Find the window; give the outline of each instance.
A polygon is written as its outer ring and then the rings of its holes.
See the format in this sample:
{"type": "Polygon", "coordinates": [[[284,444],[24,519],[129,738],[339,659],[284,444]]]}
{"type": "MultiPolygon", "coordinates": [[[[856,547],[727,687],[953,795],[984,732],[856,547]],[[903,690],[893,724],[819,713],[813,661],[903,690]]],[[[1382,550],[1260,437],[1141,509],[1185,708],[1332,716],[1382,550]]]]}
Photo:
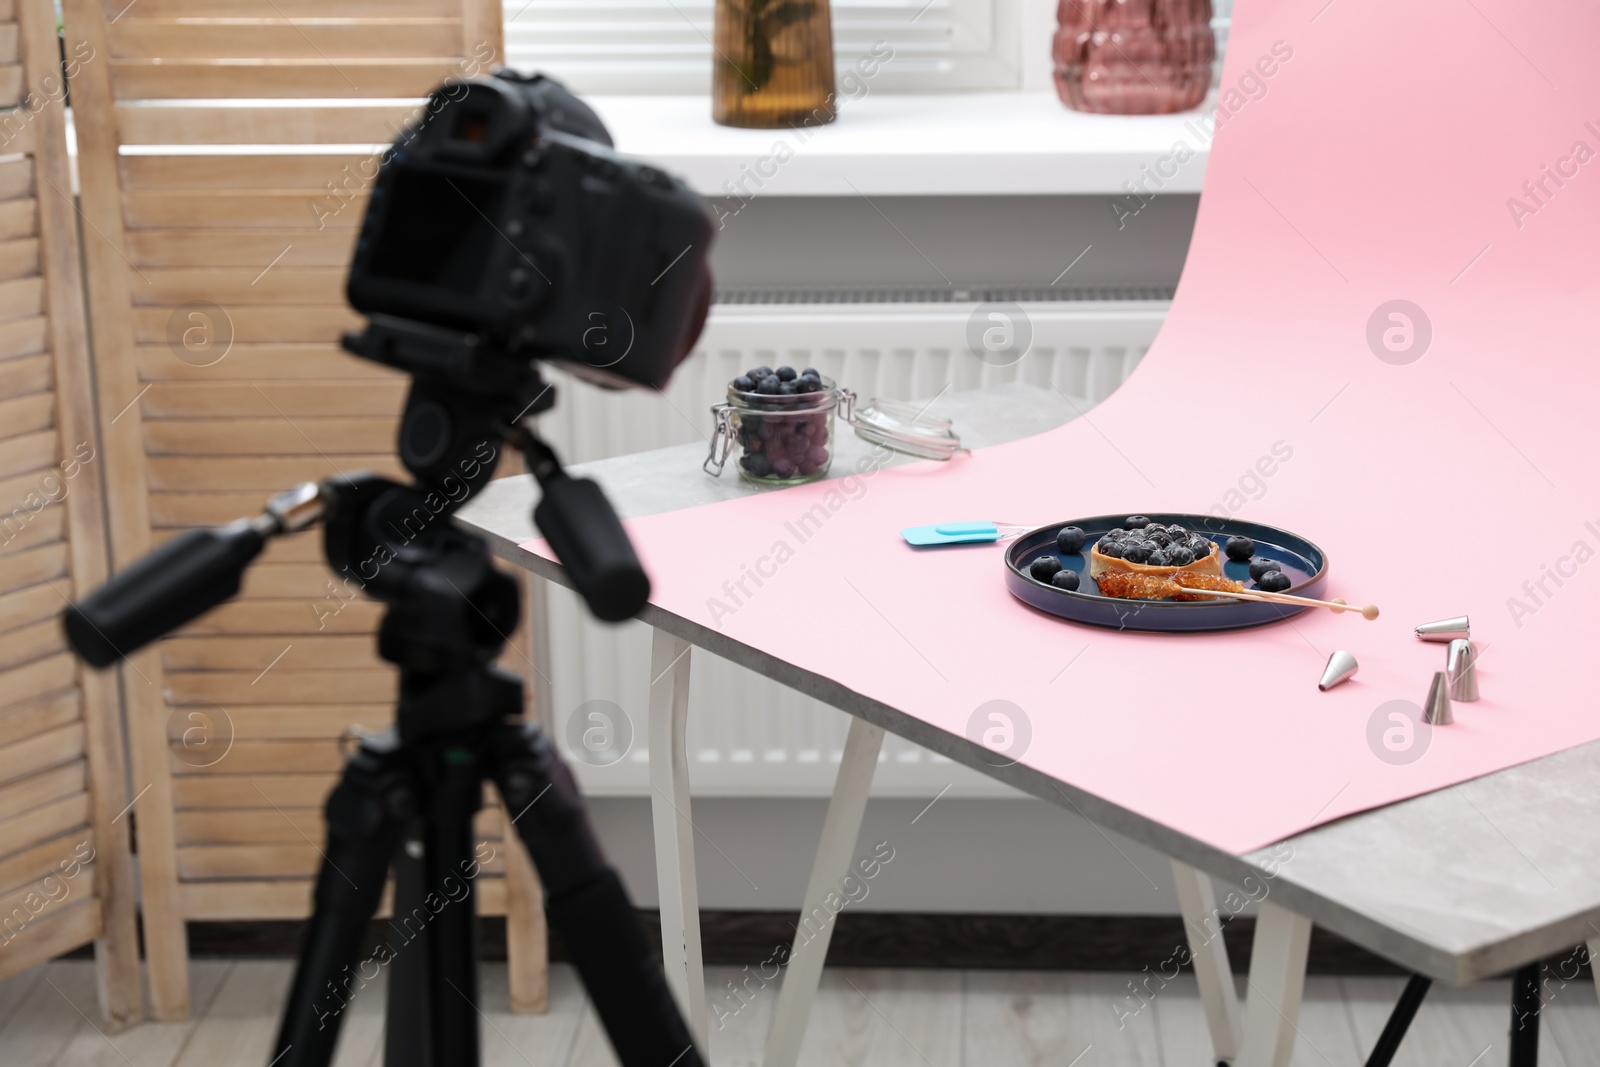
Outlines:
{"type": "MultiPolygon", "coordinates": [[[[831,0],[836,58],[841,72],[883,40],[893,49],[893,57],[873,79],[871,90],[889,92],[1050,89],[1050,35],[1056,27],[1056,0],[831,0]]],[[[504,0],[506,56],[513,67],[550,73],[579,93],[622,94],[709,94],[714,0],[504,0]]],[[[1232,0],[1214,0],[1219,59],[1226,40],[1232,0]]]]}

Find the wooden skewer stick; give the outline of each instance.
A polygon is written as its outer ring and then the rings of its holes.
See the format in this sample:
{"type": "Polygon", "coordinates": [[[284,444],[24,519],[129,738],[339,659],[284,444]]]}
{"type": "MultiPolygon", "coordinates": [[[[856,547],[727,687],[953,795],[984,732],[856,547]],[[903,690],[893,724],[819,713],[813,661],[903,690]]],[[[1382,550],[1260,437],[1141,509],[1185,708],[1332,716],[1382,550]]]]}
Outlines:
{"type": "Polygon", "coordinates": [[[1269,592],[1262,590],[1248,590],[1239,592],[1192,588],[1186,587],[1186,592],[1265,602],[1269,602],[1300,606],[1321,606],[1331,609],[1335,614],[1350,611],[1359,612],[1365,620],[1371,621],[1379,618],[1378,606],[1370,604],[1358,609],[1351,606],[1341,599],[1326,601],[1286,594],[1269,592]]]}

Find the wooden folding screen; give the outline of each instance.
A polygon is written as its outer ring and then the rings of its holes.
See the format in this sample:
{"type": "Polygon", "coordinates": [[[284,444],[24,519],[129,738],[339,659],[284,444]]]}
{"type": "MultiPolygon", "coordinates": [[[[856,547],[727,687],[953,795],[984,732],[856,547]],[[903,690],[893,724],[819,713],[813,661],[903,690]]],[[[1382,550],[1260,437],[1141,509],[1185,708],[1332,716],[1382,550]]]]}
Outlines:
{"type": "Polygon", "coordinates": [[[138,1021],[141,1006],[122,741],[115,675],[86,670],[67,652],[59,616],[71,597],[102,582],[107,572],[102,483],[107,463],[95,426],[76,222],[65,133],[64,92],[54,9],[49,0],[0,0],[0,200],[0,978],[93,940],[96,944],[102,1016],[113,1030],[138,1021]]]}
{"type": "MultiPolygon", "coordinates": [[[[91,307],[108,469],[112,555],[119,569],[185,527],[257,514],[268,495],[297,483],[364,468],[404,478],[393,452],[405,378],[341,353],[337,335],[359,322],[343,301],[342,280],[376,161],[371,145],[390,142],[433,86],[450,74],[488,72],[500,50],[500,14],[487,0],[64,0],[67,47],[93,50],[73,82],[91,307]]],[[[124,676],[134,776],[150,790],[137,807],[143,914],[154,1016],[173,1019],[187,1014],[185,920],[304,916],[322,845],[321,805],[341,765],[340,735],[352,727],[381,728],[390,722],[396,673],[376,657],[373,633],[381,609],[324,564],[319,530],[274,542],[251,571],[240,598],[128,662],[124,676]]],[[[543,1001],[543,927],[537,885],[520,846],[507,846],[498,809],[483,814],[479,829],[499,853],[476,886],[483,912],[509,914],[514,1004],[536,1011],[543,1001]]]]}

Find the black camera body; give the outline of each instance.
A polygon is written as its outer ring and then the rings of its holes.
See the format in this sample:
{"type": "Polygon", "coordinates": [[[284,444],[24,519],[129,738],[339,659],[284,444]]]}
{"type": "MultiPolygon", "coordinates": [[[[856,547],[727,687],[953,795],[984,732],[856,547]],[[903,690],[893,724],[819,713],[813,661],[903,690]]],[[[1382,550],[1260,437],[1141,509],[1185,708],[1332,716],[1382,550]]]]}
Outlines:
{"type": "Polygon", "coordinates": [[[501,71],[492,77],[448,81],[431,96],[422,117],[399,137],[380,165],[348,275],[347,296],[354,309],[379,321],[397,319],[473,336],[479,352],[560,363],[585,379],[610,387],[663,387],[700,333],[712,293],[707,261],[714,223],[702,199],[677,179],[653,167],[622,158],[597,115],[556,81],[501,71]]]}

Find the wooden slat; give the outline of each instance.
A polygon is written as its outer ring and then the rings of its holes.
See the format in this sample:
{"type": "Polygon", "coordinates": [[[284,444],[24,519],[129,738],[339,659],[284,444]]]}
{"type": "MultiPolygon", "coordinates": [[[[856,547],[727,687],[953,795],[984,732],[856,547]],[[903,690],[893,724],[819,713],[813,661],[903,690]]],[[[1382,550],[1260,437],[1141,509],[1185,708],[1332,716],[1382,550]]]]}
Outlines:
{"type": "MultiPolygon", "coordinates": [[[[14,397],[44,392],[51,388],[53,380],[52,361],[48,355],[38,354],[0,361],[0,396],[14,397]]],[[[8,434],[10,427],[0,427],[0,434],[8,434]]],[[[57,435],[50,433],[49,437],[53,442],[57,435]]]]}
{"type": "Polygon", "coordinates": [[[199,105],[190,106],[146,107],[118,103],[114,112],[121,142],[127,145],[201,144],[387,144],[416,117],[420,105],[377,104],[370,106],[281,107],[230,107],[199,105]]]}
{"type": "Polygon", "coordinates": [[[228,58],[317,60],[347,74],[349,91],[362,92],[355,70],[344,67],[347,57],[438,57],[447,61],[460,53],[460,19],[441,17],[384,17],[375,19],[323,17],[284,20],[282,16],[163,19],[147,17],[137,10],[112,25],[111,36],[114,58],[190,60],[228,58]]]}
{"type": "Polygon", "coordinates": [[[269,61],[232,59],[117,59],[112,62],[112,82],[120,99],[278,98],[423,97],[454,71],[455,63],[447,59],[338,58],[336,64],[319,58],[275,58],[269,61]]]}
{"type": "MultiPolygon", "coordinates": [[[[312,808],[280,809],[263,808],[259,810],[189,811],[179,813],[176,820],[180,844],[186,845],[238,845],[255,843],[304,845],[308,840],[320,845],[327,839],[322,811],[312,808]]],[[[500,850],[504,819],[500,808],[485,808],[474,819],[475,839],[493,841],[495,849],[500,850]]]]}
{"type": "Polygon", "coordinates": [[[43,311],[43,279],[38,277],[16,278],[0,284],[0,319],[6,319],[40,315],[43,311]]]}
{"type": "Polygon", "coordinates": [[[354,669],[337,671],[295,671],[273,670],[260,677],[250,672],[175,672],[166,678],[174,704],[235,705],[273,703],[370,703],[392,701],[398,697],[398,675],[396,671],[354,669]]]}
{"type": "Polygon", "coordinates": [[[54,654],[66,651],[65,636],[58,618],[51,618],[6,631],[4,639],[0,644],[0,670],[8,669],[54,654]]]}
{"type": "Polygon", "coordinates": [[[86,895],[82,900],[69,904],[62,909],[49,912],[30,925],[30,935],[0,956],[0,979],[20,973],[102,936],[104,932],[104,914],[100,902],[86,895]]]}
{"type": "Polygon", "coordinates": [[[80,867],[84,858],[93,855],[93,834],[86,831],[63,835],[34,845],[29,848],[0,859],[0,891],[7,891],[27,882],[38,880],[55,871],[61,870],[61,865],[77,862],[80,867]]]}
{"type": "MultiPolygon", "coordinates": [[[[139,230],[128,233],[124,246],[130,261],[137,267],[245,267],[261,271],[277,260],[277,267],[336,267],[344,270],[350,263],[355,237],[353,231],[330,228],[274,231],[233,230],[139,230]]],[[[5,246],[0,246],[0,278],[5,276],[5,246]]],[[[284,338],[271,338],[268,343],[283,342],[284,338]]],[[[143,286],[143,280],[135,277],[134,281],[143,286]]]]}
{"type": "MultiPolygon", "coordinates": [[[[224,6],[216,0],[139,0],[139,10],[146,18],[213,18],[222,13],[233,17],[280,18],[312,18],[324,15],[330,10],[326,0],[228,0],[224,6]]],[[[457,15],[460,7],[449,0],[338,0],[338,13],[351,17],[379,17],[390,14],[409,17],[430,16],[445,17],[457,15]]],[[[126,11],[128,0],[103,0],[103,13],[106,19],[115,19],[126,11]]]]}
{"type": "Polygon", "coordinates": [[[287,643],[276,637],[192,637],[171,639],[161,644],[162,659],[166,670],[264,670],[268,664],[293,669],[335,669],[358,667],[371,669],[380,665],[374,643],[370,638],[355,635],[335,636],[321,635],[287,643]]]}
{"type": "Polygon", "coordinates": [[[190,635],[223,634],[280,634],[291,637],[300,634],[334,633],[375,633],[384,608],[377,602],[359,597],[337,603],[325,598],[314,602],[294,601],[236,601],[225,604],[177,632],[190,635]]]}
{"type": "Polygon", "coordinates": [[[27,474],[53,466],[56,461],[56,436],[47,430],[38,434],[23,434],[18,437],[0,438],[0,478],[10,478],[20,474],[27,474]]]}
{"type": "MultiPolygon", "coordinates": [[[[203,846],[185,846],[178,849],[179,869],[184,880],[217,879],[258,879],[271,876],[302,877],[313,875],[320,869],[322,858],[317,845],[301,843],[203,846]]],[[[501,856],[481,865],[485,873],[498,874],[505,863],[501,856]]]]}
{"type": "Polygon", "coordinates": [[[55,587],[45,583],[20,589],[0,596],[0,634],[13,627],[29,624],[48,617],[58,617],[75,592],[69,578],[55,580],[55,587]]]}
{"type": "Polygon", "coordinates": [[[34,170],[32,161],[29,157],[19,156],[0,161],[0,200],[8,200],[20,197],[31,196],[34,190],[34,170]]]}
{"type": "Polygon", "coordinates": [[[54,427],[54,410],[53,397],[46,393],[41,393],[0,400],[0,424],[9,430],[9,435],[22,434],[54,427]]]}
{"type": "Polygon", "coordinates": [[[60,727],[78,719],[81,713],[78,691],[72,690],[35,703],[10,708],[0,715],[0,746],[9,745],[60,727]]]}
{"type": "Polygon", "coordinates": [[[264,390],[271,381],[305,379],[322,382],[342,379],[363,382],[383,381],[405,383],[410,380],[400,372],[354,356],[331,344],[246,344],[236,343],[223,360],[201,368],[181,360],[166,346],[140,346],[136,351],[143,380],[203,381],[209,383],[232,380],[259,383],[264,390]]]}
{"type": "Polygon", "coordinates": [[[257,565],[247,572],[242,584],[241,595],[248,598],[290,598],[301,599],[316,598],[325,594],[328,581],[339,581],[339,576],[325,564],[301,564],[257,565]]]}
{"type": "Polygon", "coordinates": [[[174,779],[171,786],[175,810],[218,808],[302,807],[320,809],[337,779],[336,775],[272,774],[245,778],[225,776],[190,776],[174,779]]]}
{"type": "Polygon", "coordinates": [[[290,422],[281,417],[273,419],[238,419],[226,420],[196,419],[153,422],[146,427],[146,445],[151,455],[286,455],[379,454],[393,449],[396,420],[392,418],[303,418],[290,422]]]}
{"type": "Polygon", "coordinates": [[[67,796],[83,793],[87,784],[86,765],[82,760],[49,769],[0,787],[0,819],[9,819],[67,796]]]}
{"type": "MultiPolygon", "coordinates": [[[[270,268],[232,268],[146,269],[143,273],[149,284],[140,287],[134,294],[136,303],[143,305],[169,306],[196,301],[208,301],[230,307],[253,304],[272,305],[344,304],[345,271],[341,267],[305,268],[285,267],[280,264],[270,268]]],[[[304,210],[309,198],[299,200],[300,210],[304,210]]],[[[181,196],[185,194],[162,192],[161,196],[181,196]]],[[[352,213],[355,223],[359,223],[359,216],[352,213]]],[[[284,245],[292,252],[292,242],[284,245]]]]}
{"type": "Polygon", "coordinates": [[[19,26],[15,21],[10,22],[0,22],[0,63],[12,64],[19,59],[19,26]]]}
{"type": "Polygon", "coordinates": [[[56,800],[17,817],[0,822],[0,857],[22,851],[42,841],[75,831],[80,839],[84,836],[82,832],[87,830],[90,811],[90,799],[88,793],[80,792],[56,800]]]}
{"type": "MultiPolygon", "coordinates": [[[[407,383],[397,380],[376,381],[268,382],[165,382],[154,385],[141,399],[141,410],[146,419],[232,418],[293,419],[368,417],[398,420],[408,391],[407,383]]],[[[392,454],[392,446],[375,452],[351,458],[359,464],[372,462],[378,455],[392,454]]]]}
{"type": "Polygon", "coordinates": [[[36,316],[15,319],[0,323],[0,359],[8,359],[12,357],[45,351],[48,326],[46,318],[36,316]]]}
{"type": "MultiPolygon", "coordinates": [[[[333,738],[313,741],[282,741],[236,742],[221,752],[189,750],[180,741],[170,741],[171,754],[168,767],[174,775],[239,775],[268,774],[290,769],[300,773],[337,772],[343,767],[343,755],[333,738]]],[[[170,682],[182,675],[176,672],[167,676],[170,682]]],[[[180,708],[177,722],[181,722],[184,709],[180,708]]],[[[208,751],[213,743],[208,740],[204,748],[208,751]]]]}
{"type": "Polygon", "coordinates": [[[82,723],[72,722],[0,748],[0,782],[9,782],[82,757],[84,753],[84,736],[82,723]]]}
{"type": "Polygon", "coordinates": [[[20,64],[0,65],[0,107],[15,107],[22,102],[23,94],[24,71],[20,64]]]}
{"type": "MultiPolygon", "coordinates": [[[[258,491],[265,495],[287,488],[306,478],[307,473],[305,460],[269,457],[208,459],[203,457],[154,457],[149,462],[149,481],[153,490],[223,490],[229,487],[241,487],[258,491]]],[[[335,456],[328,459],[341,471],[366,470],[403,481],[410,480],[397,458],[380,456],[335,456]]]]}
{"type": "MultiPolygon", "coordinates": [[[[7,241],[32,237],[38,234],[37,202],[32,198],[12,199],[0,202],[0,240],[7,241]]],[[[4,86],[0,86],[1,93],[4,86]]]]}
{"type": "MultiPolygon", "coordinates": [[[[253,740],[336,737],[354,726],[377,732],[387,728],[393,721],[393,705],[376,704],[265,706],[248,706],[231,708],[229,714],[236,740],[253,740]]],[[[370,635],[354,639],[370,645],[375,641],[370,635]]]]}
{"type": "Polygon", "coordinates": [[[76,676],[76,664],[70,655],[58,655],[0,673],[0,706],[10,706],[28,703],[71,688],[76,676]]]}
{"type": "MultiPolygon", "coordinates": [[[[293,919],[310,915],[313,882],[309,879],[281,879],[260,881],[212,881],[186,882],[181,888],[182,909],[186,917],[195,920],[220,920],[250,918],[293,919]]],[[[506,903],[506,884],[503,878],[484,874],[473,885],[475,905],[480,915],[504,915],[506,903]]],[[[382,919],[390,916],[391,894],[387,888],[375,917],[382,919]]]]}
{"type": "MultiPolygon", "coordinates": [[[[12,497],[17,503],[10,512],[0,514],[0,561],[12,554],[66,539],[66,507],[61,503],[48,504],[36,513],[28,510],[29,504],[36,504],[41,497],[30,498],[25,495],[12,497]]],[[[0,620],[0,631],[10,628],[11,620],[0,620]]],[[[36,489],[36,485],[30,487],[30,491],[36,489]]]]}
{"type": "MultiPolygon", "coordinates": [[[[64,543],[57,542],[18,552],[0,556],[0,593],[10,592],[63,576],[66,572],[67,549],[64,543]]],[[[4,689],[0,687],[0,702],[6,699],[4,689]]]]}
{"type": "Polygon", "coordinates": [[[37,275],[39,270],[39,243],[37,238],[25,237],[0,242],[0,279],[10,279],[37,275]]]}
{"type": "MultiPolygon", "coordinates": [[[[343,332],[361,327],[365,321],[346,307],[331,305],[297,307],[237,307],[227,310],[235,342],[252,343],[279,341],[302,342],[336,342],[343,332]]],[[[135,338],[139,343],[167,343],[169,322],[175,308],[141,307],[134,310],[135,338]]],[[[0,344],[4,343],[6,324],[0,324],[0,344]]]]}
{"type": "MultiPolygon", "coordinates": [[[[124,198],[126,223],[132,229],[304,229],[307,225],[347,230],[359,227],[365,210],[365,192],[343,192],[338,199],[326,189],[299,191],[258,190],[250,191],[177,190],[130,191],[124,198]]],[[[330,170],[328,181],[338,176],[336,171],[330,170]]]]}
{"type": "Polygon", "coordinates": [[[331,182],[345,195],[371,185],[382,153],[359,154],[326,152],[307,154],[237,154],[132,155],[119,157],[123,188],[131,193],[145,190],[188,189],[213,191],[243,189],[286,191],[291,189],[314,197],[328,194],[326,183],[331,182]]]}
{"type": "MultiPolygon", "coordinates": [[[[70,880],[59,870],[37,880],[25,883],[0,895],[0,925],[8,919],[14,924],[18,922],[18,913],[30,916],[29,926],[39,919],[53,913],[57,907],[94,896],[95,864],[79,864],[70,880]]],[[[0,940],[0,950],[11,948],[10,944],[0,940]]],[[[13,938],[19,931],[14,926],[9,930],[13,938]]],[[[0,951],[0,959],[10,954],[6,951],[0,951]]]]}

